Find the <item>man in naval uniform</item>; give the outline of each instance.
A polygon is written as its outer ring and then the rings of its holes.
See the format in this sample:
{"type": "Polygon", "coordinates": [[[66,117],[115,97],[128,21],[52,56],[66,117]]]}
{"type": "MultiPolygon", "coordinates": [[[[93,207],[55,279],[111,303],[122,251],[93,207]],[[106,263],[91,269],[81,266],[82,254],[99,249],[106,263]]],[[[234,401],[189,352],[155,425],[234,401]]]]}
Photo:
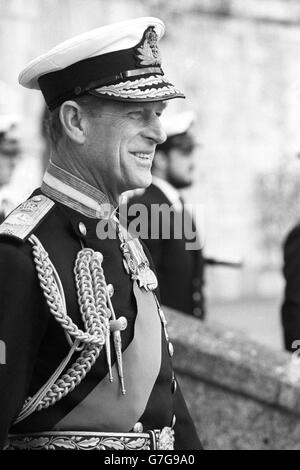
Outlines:
{"type": "Polygon", "coordinates": [[[150,252],[157,271],[162,304],[203,320],[205,316],[205,307],[203,287],[204,283],[204,268],[205,260],[203,256],[201,240],[191,213],[184,203],[180,190],[192,186],[195,176],[195,148],[197,143],[191,129],[196,116],[191,110],[162,117],[162,123],[167,135],[167,140],[157,146],[152,169],[153,176],[152,184],[141,193],[134,195],[129,201],[128,206],[129,214],[138,211],[139,203],[148,208],[148,231],[143,239],[150,252]],[[168,211],[162,224],[154,211],[155,208],[168,211]],[[180,237],[176,233],[176,222],[181,224],[180,237]],[[175,212],[175,217],[171,216],[171,211],[175,212]],[[171,234],[165,238],[164,233],[171,234]]]}
{"type": "Polygon", "coordinates": [[[8,217],[0,227],[0,337],[6,348],[6,364],[0,364],[0,441],[2,447],[13,449],[200,449],[201,445],[172,368],[173,347],[168,337],[164,315],[159,305],[156,278],[147,252],[138,240],[130,237],[120,224],[117,210],[120,194],[124,191],[151,184],[151,165],[156,145],[166,139],[159,118],[167,100],[184,96],[164,77],[157,43],[164,33],[164,24],[157,18],[139,18],[99,28],[69,40],[31,62],[20,75],[19,82],[26,87],[41,90],[49,109],[49,129],[51,140],[51,161],[40,188],[8,217]]]}

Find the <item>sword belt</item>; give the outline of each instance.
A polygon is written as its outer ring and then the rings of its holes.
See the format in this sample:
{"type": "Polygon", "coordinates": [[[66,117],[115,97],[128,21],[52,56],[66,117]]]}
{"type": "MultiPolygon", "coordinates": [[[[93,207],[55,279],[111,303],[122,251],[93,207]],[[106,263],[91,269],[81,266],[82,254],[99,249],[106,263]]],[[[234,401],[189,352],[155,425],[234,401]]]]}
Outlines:
{"type": "Polygon", "coordinates": [[[94,432],[82,431],[56,431],[35,433],[23,434],[9,434],[8,443],[4,450],[135,450],[174,450],[174,431],[169,427],[165,427],[161,430],[156,430],[145,432],[127,433],[94,432]]]}

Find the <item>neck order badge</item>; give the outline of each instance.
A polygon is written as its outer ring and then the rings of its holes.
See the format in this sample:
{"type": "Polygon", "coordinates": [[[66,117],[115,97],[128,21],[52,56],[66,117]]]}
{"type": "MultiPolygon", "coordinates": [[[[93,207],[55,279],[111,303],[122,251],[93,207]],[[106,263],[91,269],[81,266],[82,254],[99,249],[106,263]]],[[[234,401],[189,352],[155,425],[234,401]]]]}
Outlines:
{"type": "Polygon", "coordinates": [[[157,279],[153,271],[150,267],[149,262],[145,254],[142,246],[140,241],[135,238],[130,240],[128,233],[124,234],[124,228],[123,230],[119,224],[117,229],[119,238],[121,243],[120,247],[123,254],[124,259],[123,260],[124,266],[128,274],[131,274],[131,278],[134,280],[137,280],[140,288],[144,288],[145,290],[154,291],[158,286],[157,279]]]}

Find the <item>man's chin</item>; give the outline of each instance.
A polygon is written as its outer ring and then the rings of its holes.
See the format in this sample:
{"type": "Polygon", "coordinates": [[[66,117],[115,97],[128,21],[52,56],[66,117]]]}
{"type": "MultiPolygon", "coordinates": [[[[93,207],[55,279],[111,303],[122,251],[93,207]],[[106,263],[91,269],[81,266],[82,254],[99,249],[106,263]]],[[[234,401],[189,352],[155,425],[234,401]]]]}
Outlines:
{"type": "Polygon", "coordinates": [[[151,185],[152,181],[152,174],[150,173],[148,177],[142,178],[134,183],[134,187],[130,188],[131,189],[145,189],[151,185]]]}

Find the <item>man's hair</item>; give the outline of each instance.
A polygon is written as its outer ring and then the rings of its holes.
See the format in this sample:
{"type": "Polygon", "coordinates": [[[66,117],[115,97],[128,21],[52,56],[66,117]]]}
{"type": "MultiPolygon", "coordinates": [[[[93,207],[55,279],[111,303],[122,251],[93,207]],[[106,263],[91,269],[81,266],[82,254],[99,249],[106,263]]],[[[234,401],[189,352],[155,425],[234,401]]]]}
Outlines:
{"type": "MultiPolygon", "coordinates": [[[[59,142],[63,135],[63,129],[62,124],[60,120],[59,114],[60,110],[60,105],[51,112],[46,106],[42,118],[42,136],[48,139],[50,145],[55,147],[56,149],[59,142]]],[[[73,99],[73,101],[76,101],[79,105],[85,109],[85,111],[91,115],[93,115],[94,111],[97,111],[105,101],[103,98],[103,100],[87,94],[77,98],[73,99]]]]}
{"type": "Polygon", "coordinates": [[[42,136],[47,139],[50,145],[57,146],[58,142],[62,136],[62,127],[59,116],[59,107],[52,112],[46,107],[43,114],[42,119],[42,136]]]}

